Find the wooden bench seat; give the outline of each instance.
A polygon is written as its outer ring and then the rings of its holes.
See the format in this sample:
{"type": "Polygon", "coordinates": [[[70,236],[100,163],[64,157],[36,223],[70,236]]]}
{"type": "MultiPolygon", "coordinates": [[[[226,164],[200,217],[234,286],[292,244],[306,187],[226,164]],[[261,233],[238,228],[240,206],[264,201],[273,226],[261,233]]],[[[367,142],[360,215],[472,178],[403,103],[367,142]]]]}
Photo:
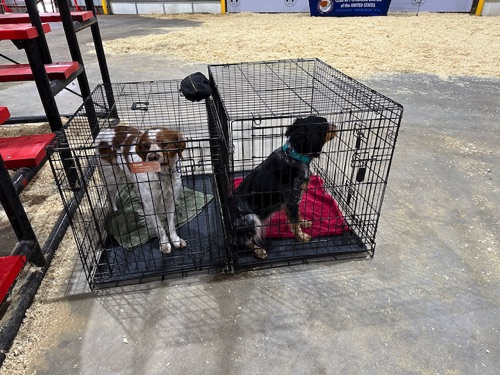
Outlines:
{"type": "Polygon", "coordinates": [[[7,169],[13,169],[25,167],[32,167],[36,166],[43,161],[46,155],[46,148],[52,141],[55,137],[55,134],[42,134],[38,135],[34,135],[15,137],[0,138],[0,153],[7,169]]]}
{"type": "Polygon", "coordinates": [[[10,119],[10,113],[7,107],[0,107],[0,124],[3,124],[9,117],[10,119]]]}
{"type": "Polygon", "coordinates": [[[23,268],[26,263],[26,256],[5,256],[0,258],[0,304],[4,301],[9,291],[15,282],[19,274],[23,268]]]}
{"type": "MultiPolygon", "coordinates": [[[[29,14],[25,13],[12,13],[10,14],[0,14],[0,24],[28,23],[31,22],[29,14]]],[[[84,22],[91,19],[95,16],[92,11],[81,11],[77,12],[70,12],[73,21],[84,22]]],[[[42,22],[61,22],[61,17],[59,13],[39,13],[40,18],[42,22]]]]}
{"type": "MultiPolygon", "coordinates": [[[[5,65],[0,65],[0,82],[27,81],[34,79],[31,68],[29,64],[7,64],[5,65]]],[[[61,62],[59,63],[53,63],[45,65],[46,70],[49,80],[62,80],[68,78],[79,69],[79,62],[61,62]]]]}
{"type": "MultiPolygon", "coordinates": [[[[20,40],[33,39],[38,36],[38,32],[35,26],[33,26],[29,23],[19,23],[15,24],[0,24],[0,40],[20,40]]],[[[45,33],[47,33],[51,31],[50,25],[47,23],[42,23],[42,28],[45,33]]]]}

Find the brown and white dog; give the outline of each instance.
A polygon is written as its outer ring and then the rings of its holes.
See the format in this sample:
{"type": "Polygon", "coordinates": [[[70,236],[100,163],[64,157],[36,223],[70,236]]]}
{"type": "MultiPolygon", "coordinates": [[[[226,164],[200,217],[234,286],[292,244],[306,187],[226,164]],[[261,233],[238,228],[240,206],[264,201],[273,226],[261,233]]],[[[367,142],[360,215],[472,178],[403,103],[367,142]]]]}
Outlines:
{"type": "Polygon", "coordinates": [[[128,183],[135,187],[136,193],[141,200],[148,225],[155,228],[159,239],[159,248],[162,253],[170,253],[172,248],[170,242],[176,248],[186,248],[186,242],[178,236],[175,226],[175,200],[182,188],[181,177],[176,168],[177,161],[182,158],[182,152],[186,146],[182,136],[179,132],[165,128],[155,128],[141,132],[135,128],[127,126],[118,126],[101,131],[93,142],[100,159],[100,170],[107,188],[108,195],[113,211],[117,210],[115,198],[119,186],[128,183]],[[169,235],[168,237],[161,223],[161,215],[166,215],[169,235]]]}

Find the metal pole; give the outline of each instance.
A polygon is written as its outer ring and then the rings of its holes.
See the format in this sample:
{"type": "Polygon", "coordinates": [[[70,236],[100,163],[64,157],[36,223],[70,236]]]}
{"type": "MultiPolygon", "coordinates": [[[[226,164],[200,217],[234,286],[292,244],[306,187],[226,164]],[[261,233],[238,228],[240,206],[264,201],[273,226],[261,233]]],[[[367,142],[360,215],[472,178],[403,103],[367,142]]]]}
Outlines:
{"type": "MultiPolygon", "coordinates": [[[[103,46],[99,27],[97,22],[91,25],[91,30],[94,42],[94,46],[100,69],[101,75],[105,90],[108,103],[110,108],[114,108],[115,103],[114,96],[112,89],[110,76],[103,46]]],[[[85,0],[86,5],[87,9],[92,11],[94,13],[94,17],[97,17],[95,8],[93,0],[85,0]]],[[[116,109],[113,109],[111,115],[113,117],[117,117],[116,109]]],[[[106,2],[103,0],[103,4],[106,2]]]]}
{"type": "Polygon", "coordinates": [[[18,240],[19,242],[26,241],[34,243],[33,250],[28,259],[38,266],[45,266],[46,262],[35,234],[20,199],[12,182],[11,178],[0,154],[0,201],[5,211],[18,240]]]}
{"type": "Polygon", "coordinates": [[[44,31],[43,30],[41,21],[35,0],[25,0],[25,4],[27,8],[30,18],[32,25],[36,27],[38,32],[38,36],[37,43],[39,48],[40,54],[45,65],[46,64],[52,63],[51,55],[50,54],[44,31]]]}
{"type": "MultiPolygon", "coordinates": [[[[57,0],[62,23],[65,33],[70,54],[73,61],[77,61],[83,68],[84,66],[80,49],[70,11],[69,5],[67,0],[57,0]]],[[[91,98],[91,93],[85,69],[77,77],[84,102],[89,123],[93,136],[96,137],[99,132],[99,127],[93,102],[91,98]]]]}

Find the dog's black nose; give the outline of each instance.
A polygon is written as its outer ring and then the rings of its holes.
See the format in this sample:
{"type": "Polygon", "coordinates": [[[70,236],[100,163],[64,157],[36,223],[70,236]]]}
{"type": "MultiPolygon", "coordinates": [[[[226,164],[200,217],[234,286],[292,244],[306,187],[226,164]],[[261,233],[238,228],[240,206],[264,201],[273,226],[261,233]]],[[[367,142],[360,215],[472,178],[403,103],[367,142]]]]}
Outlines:
{"type": "Polygon", "coordinates": [[[149,153],[147,156],[147,160],[150,161],[157,161],[158,159],[158,155],[155,153],[149,153]]]}

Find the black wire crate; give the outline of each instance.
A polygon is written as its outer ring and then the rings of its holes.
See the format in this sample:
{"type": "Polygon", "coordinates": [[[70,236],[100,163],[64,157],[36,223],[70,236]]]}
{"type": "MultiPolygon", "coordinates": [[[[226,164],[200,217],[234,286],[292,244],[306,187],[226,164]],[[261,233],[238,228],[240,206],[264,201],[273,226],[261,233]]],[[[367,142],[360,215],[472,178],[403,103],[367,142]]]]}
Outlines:
{"type": "Polygon", "coordinates": [[[226,162],[231,185],[228,194],[230,205],[224,205],[228,224],[225,228],[231,247],[230,251],[235,267],[255,267],[330,259],[341,259],[374,256],[375,240],[382,204],[403,110],[401,105],[347,76],[317,59],[288,60],[209,65],[209,76],[214,89],[213,95],[215,110],[211,115],[220,119],[224,135],[229,147],[229,155],[226,162]],[[289,146],[293,138],[287,136],[287,129],[299,119],[310,123],[294,142],[302,142],[297,148],[303,148],[315,138],[321,139],[319,127],[308,120],[317,118],[336,126],[336,136],[324,144],[318,157],[308,157],[310,153],[301,154],[289,146]],[[302,192],[299,208],[300,231],[292,214],[296,208],[289,198],[295,194],[290,182],[296,178],[296,168],[287,165],[278,171],[276,165],[289,158],[300,161],[304,157],[311,175],[307,186],[302,192]],[[248,212],[248,207],[241,208],[241,196],[252,212],[261,211],[260,223],[253,220],[240,220],[243,212],[248,212]],[[244,235],[255,228],[263,239],[258,246],[244,235]],[[267,208],[281,200],[283,209],[279,208],[270,216],[267,208]],[[243,179],[253,179],[243,188],[235,189],[243,179]],[[261,248],[266,250],[267,256],[257,256],[261,248]]]}
{"type": "Polygon", "coordinates": [[[133,83],[122,83],[98,86],[86,102],[69,120],[57,138],[58,142],[49,160],[66,210],[73,215],[71,226],[85,274],[91,288],[105,287],[158,280],[168,277],[181,277],[195,271],[217,271],[227,265],[227,251],[222,223],[218,183],[225,180],[222,167],[223,138],[220,124],[209,120],[206,107],[214,104],[209,99],[199,102],[189,102],[179,92],[180,80],[133,83]],[[161,241],[155,216],[169,236],[169,216],[175,221],[176,232],[184,244],[170,236],[170,241],[161,241]],[[137,140],[130,135],[135,133],[131,127],[142,133],[149,131],[149,137],[137,140]],[[89,102],[93,105],[97,117],[86,116],[89,102]],[[144,163],[136,161],[132,155],[134,150],[143,154],[144,163]],[[108,92],[114,92],[114,102],[111,107],[106,98],[108,92]],[[165,198],[159,201],[154,197],[162,194],[165,198]],[[157,155],[169,155],[156,161],[157,155]],[[159,143],[160,150],[154,149],[155,143],[159,143]],[[170,254],[165,247],[170,244],[170,254]]]}

